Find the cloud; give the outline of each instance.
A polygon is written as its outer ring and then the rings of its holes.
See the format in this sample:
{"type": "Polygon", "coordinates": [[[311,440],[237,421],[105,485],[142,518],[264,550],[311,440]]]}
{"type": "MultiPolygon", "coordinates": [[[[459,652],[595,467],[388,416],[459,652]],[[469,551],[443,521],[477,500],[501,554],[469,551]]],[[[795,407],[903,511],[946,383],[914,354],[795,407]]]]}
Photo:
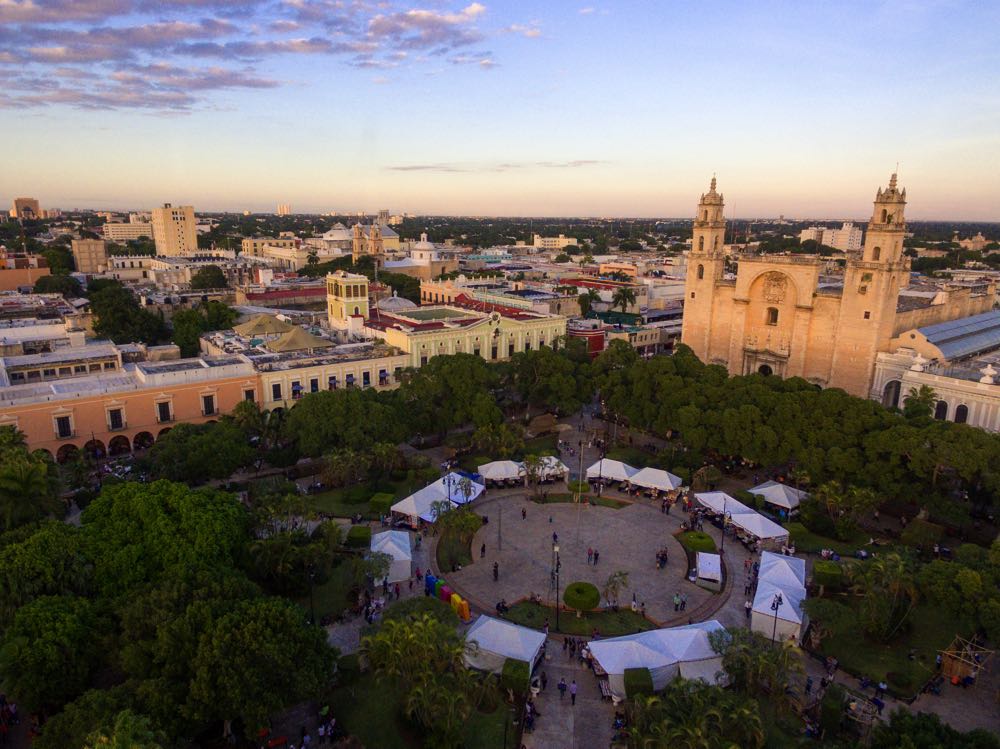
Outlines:
{"type": "Polygon", "coordinates": [[[412,0],[0,0],[0,90],[9,89],[0,99],[0,108],[63,105],[85,108],[144,108],[185,112],[209,101],[210,92],[236,88],[265,90],[282,84],[257,71],[268,58],[292,55],[319,55],[339,59],[344,66],[384,71],[402,66],[433,68],[439,75],[454,66],[474,66],[486,71],[500,65],[492,53],[475,49],[492,35],[515,34],[534,39],[542,34],[535,20],[486,31],[480,27],[488,11],[479,1],[452,6],[453,0],[436,0],[427,7],[407,6],[412,0]]]}
{"type": "Polygon", "coordinates": [[[551,169],[573,169],[606,164],[606,161],[593,159],[579,159],[566,161],[546,161],[508,162],[468,164],[449,162],[439,162],[423,164],[405,165],[394,165],[385,167],[388,171],[409,172],[467,173],[475,172],[486,173],[540,168],[551,169]]]}

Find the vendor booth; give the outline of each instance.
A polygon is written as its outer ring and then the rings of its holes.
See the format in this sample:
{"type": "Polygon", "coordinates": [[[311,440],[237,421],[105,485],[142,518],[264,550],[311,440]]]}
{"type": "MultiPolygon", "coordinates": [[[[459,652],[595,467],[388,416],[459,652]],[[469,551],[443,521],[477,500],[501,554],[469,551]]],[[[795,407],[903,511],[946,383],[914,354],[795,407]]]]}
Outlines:
{"type": "Polygon", "coordinates": [[[524,463],[508,460],[501,460],[483,464],[478,467],[478,471],[482,478],[486,480],[499,482],[508,481],[515,481],[524,477],[524,463]]]}
{"type": "Polygon", "coordinates": [[[629,480],[632,485],[660,491],[670,491],[679,488],[682,484],[682,480],[678,477],[664,470],[650,467],[646,467],[637,471],[629,480]]]}
{"type": "Polygon", "coordinates": [[[659,691],[680,674],[688,678],[702,678],[710,683],[716,683],[716,675],[722,671],[722,658],[712,649],[708,634],[724,629],[717,620],[677,627],[653,630],[624,636],[590,641],[588,647],[596,663],[607,675],[611,692],[618,698],[625,698],[624,671],[630,668],[647,668],[651,673],[654,691],[659,691]]]}
{"type": "Polygon", "coordinates": [[[789,533],[786,529],[762,515],[755,512],[735,515],[730,519],[732,523],[742,534],[747,535],[759,540],[762,548],[779,548],[787,545],[789,538],[789,533]]]}
{"type": "Polygon", "coordinates": [[[542,480],[564,479],[568,474],[568,468],[560,459],[554,456],[544,456],[540,458],[541,464],[540,472],[542,480]]]}
{"type": "Polygon", "coordinates": [[[603,458],[587,468],[586,475],[588,480],[601,479],[608,481],[629,481],[632,476],[636,474],[638,470],[620,461],[603,458]]]}
{"type": "Polygon", "coordinates": [[[390,530],[372,535],[370,548],[372,552],[388,554],[392,559],[389,572],[387,576],[390,583],[409,580],[412,575],[412,556],[411,541],[408,531],[390,530]]]}
{"type": "Polygon", "coordinates": [[[704,552],[697,552],[696,557],[696,584],[707,589],[715,591],[721,591],[723,583],[721,557],[719,554],[704,552]]]}
{"type": "Polygon", "coordinates": [[[533,670],[540,656],[546,636],[541,632],[482,614],[471,626],[466,634],[467,647],[464,658],[467,666],[492,673],[501,673],[506,658],[511,658],[524,661],[529,664],[529,672],[533,670]]]}
{"type": "Polygon", "coordinates": [[[797,558],[763,551],[761,558],[757,588],[752,606],[751,629],[777,641],[793,640],[799,642],[808,622],[801,605],[806,598],[805,579],[805,561],[797,558]]]}
{"type": "Polygon", "coordinates": [[[801,502],[808,497],[807,493],[784,484],[773,481],[768,481],[748,490],[749,493],[762,497],[766,503],[778,512],[782,512],[788,516],[796,513],[801,502]]]}
{"type": "Polygon", "coordinates": [[[695,493],[695,497],[702,505],[715,514],[720,515],[735,516],[741,514],[757,513],[754,509],[747,506],[724,492],[718,491],[713,492],[705,492],[695,493]]]}

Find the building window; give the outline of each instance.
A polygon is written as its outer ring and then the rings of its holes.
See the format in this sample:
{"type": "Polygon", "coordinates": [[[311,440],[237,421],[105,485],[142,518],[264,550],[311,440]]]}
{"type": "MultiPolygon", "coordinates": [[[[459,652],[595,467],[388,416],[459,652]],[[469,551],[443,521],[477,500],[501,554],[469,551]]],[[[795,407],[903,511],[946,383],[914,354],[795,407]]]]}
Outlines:
{"type": "Polygon", "coordinates": [[[525,351],[530,351],[531,349],[531,344],[530,340],[526,340],[525,343],[525,351]]]}
{"type": "Polygon", "coordinates": [[[935,407],[934,416],[935,420],[946,420],[948,412],[948,406],[947,402],[943,401],[938,401],[935,407]]]}
{"type": "Polygon", "coordinates": [[[319,391],[319,382],[318,378],[312,378],[310,381],[310,392],[315,393],[319,391]]]}
{"type": "Polygon", "coordinates": [[[328,386],[329,390],[336,390],[338,386],[338,381],[336,376],[330,376],[328,379],[328,386]]]}
{"type": "Polygon", "coordinates": [[[353,388],[355,384],[355,378],[353,374],[347,374],[346,377],[346,384],[347,388],[353,388]]]}
{"type": "Polygon", "coordinates": [[[481,351],[480,347],[476,346],[473,350],[473,354],[477,357],[481,355],[481,351]]]}
{"type": "Polygon", "coordinates": [[[362,374],[362,383],[363,387],[370,387],[371,383],[371,373],[368,371],[364,371],[362,374]]]}
{"type": "Polygon", "coordinates": [[[962,423],[967,423],[968,417],[968,406],[964,405],[959,405],[956,410],[954,419],[955,423],[964,424],[962,423]]]}
{"type": "Polygon", "coordinates": [[[697,267],[697,278],[700,280],[704,278],[704,266],[700,264],[697,267]]]}
{"type": "Polygon", "coordinates": [[[42,374],[44,378],[53,377],[56,375],[56,370],[53,368],[49,369],[44,369],[42,374]]]}
{"type": "Polygon", "coordinates": [[[244,400],[251,403],[255,402],[255,391],[251,389],[246,389],[248,390],[244,390],[243,397],[244,395],[244,400]]]}
{"type": "Polygon", "coordinates": [[[162,423],[171,421],[171,408],[169,402],[161,402],[156,404],[157,410],[157,420],[162,423]]]}
{"type": "Polygon", "coordinates": [[[104,369],[107,370],[115,370],[116,368],[116,362],[105,362],[104,365],[104,369]]]}
{"type": "Polygon", "coordinates": [[[690,297],[692,299],[696,298],[695,297],[695,292],[691,292],[690,297]]]}
{"type": "Polygon", "coordinates": [[[498,357],[498,347],[494,344],[491,349],[491,358],[495,361],[498,357]]]}
{"type": "Polygon", "coordinates": [[[73,436],[71,417],[67,416],[61,416],[56,418],[56,431],[58,438],[65,439],[73,436]]]}
{"type": "Polygon", "coordinates": [[[291,384],[291,389],[293,401],[302,398],[302,388],[301,383],[297,381],[293,381],[291,384]]]}
{"type": "Polygon", "coordinates": [[[881,248],[879,247],[873,247],[872,257],[873,261],[880,261],[881,248]]]}
{"type": "Polygon", "coordinates": [[[868,320],[869,318],[870,320],[871,315],[870,311],[865,311],[864,314],[864,319],[868,320]]]}
{"type": "Polygon", "coordinates": [[[704,237],[700,236],[698,240],[698,250],[703,252],[704,248],[704,237]]]}
{"type": "Polygon", "coordinates": [[[425,355],[420,357],[420,365],[421,367],[426,365],[428,360],[427,356],[425,355]]]}
{"type": "Polygon", "coordinates": [[[204,395],[202,398],[202,414],[206,416],[214,415],[216,412],[214,395],[204,395]]]}
{"type": "Polygon", "coordinates": [[[515,350],[515,345],[511,342],[508,347],[508,358],[513,357],[515,350]]]}
{"type": "Polygon", "coordinates": [[[108,413],[109,429],[113,431],[116,430],[120,430],[124,428],[124,421],[122,409],[110,409],[108,413]]]}
{"type": "Polygon", "coordinates": [[[272,383],[272,400],[277,401],[282,400],[282,388],[280,383],[272,383]]]}
{"type": "Polygon", "coordinates": [[[384,385],[388,384],[389,378],[388,371],[384,369],[379,371],[379,384],[384,385]]]}
{"type": "Polygon", "coordinates": [[[774,307],[769,307],[766,311],[766,324],[770,326],[774,326],[778,324],[778,309],[774,307]]]}
{"type": "Polygon", "coordinates": [[[74,368],[74,372],[78,374],[81,374],[86,373],[87,369],[85,365],[75,365],[74,368]]]}

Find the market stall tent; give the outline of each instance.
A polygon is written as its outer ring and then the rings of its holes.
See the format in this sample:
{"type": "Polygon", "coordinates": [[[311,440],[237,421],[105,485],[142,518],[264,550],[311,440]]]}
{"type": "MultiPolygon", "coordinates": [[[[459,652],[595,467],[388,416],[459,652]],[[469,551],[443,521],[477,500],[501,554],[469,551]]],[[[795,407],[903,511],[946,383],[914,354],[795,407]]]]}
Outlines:
{"type": "Polygon", "coordinates": [[[682,484],[682,480],[678,477],[664,470],[650,467],[646,467],[639,470],[630,478],[630,482],[634,485],[642,487],[656,489],[662,491],[669,491],[679,488],[682,484]]]}
{"type": "Polygon", "coordinates": [[[524,464],[522,463],[509,460],[501,460],[483,464],[478,467],[478,472],[484,479],[500,481],[521,478],[524,474],[524,464]]]}
{"type": "Polygon", "coordinates": [[[767,637],[783,640],[792,639],[799,643],[808,621],[802,609],[802,603],[806,598],[805,579],[805,561],[797,558],[764,551],[761,557],[757,589],[752,606],[751,629],[767,637]],[[780,594],[781,603],[776,610],[771,608],[780,594]]]}
{"type": "Polygon", "coordinates": [[[467,476],[456,472],[452,472],[425,487],[434,490],[440,493],[442,499],[447,499],[458,505],[469,503],[478,498],[485,488],[482,484],[472,480],[467,476]]]}
{"type": "Polygon", "coordinates": [[[618,637],[590,641],[588,646],[595,660],[607,673],[611,691],[618,697],[625,698],[624,671],[630,668],[648,668],[651,674],[655,691],[661,690],[672,680],[686,671],[714,683],[717,675],[722,671],[721,657],[712,648],[709,638],[710,633],[724,629],[718,621],[712,620],[679,627],[659,629],[618,637]]]}
{"type": "Polygon", "coordinates": [[[733,516],[744,514],[756,513],[756,511],[740,502],[726,493],[719,491],[707,492],[695,493],[695,498],[704,506],[718,514],[724,513],[733,516]]]}
{"type": "MultiPolygon", "coordinates": [[[[394,504],[390,509],[394,516],[400,516],[407,520],[411,527],[416,527],[420,520],[433,523],[436,519],[434,508],[437,502],[447,501],[447,496],[431,486],[423,488],[394,504]]],[[[449,507],[456,507],[457,503],[449,502],[449,507]]]]}
{"type": "Polygon", "coordinates": [[[759,539],[787,542],[789,535],[788,530],[760,514],[754,512],[750,513],[733,514],[731,520],[733,524],[759,539]]]}
{"type": "Polygon", "coordinates": [[[768,481],[747,491],[752,494],[763,497],[766,503],[786,510],[790,512],[797,509],[802,500],[808,498],[808,493],[775,481],[768,481]]]}
{"type": "Polygon", "coordinates": [[[805,588],[806,580],[806,567],[805,560],[791,556],[769,552],[763,552],[760,560],[759,579],[768,580],[780,585],[805,588]]]}
{"type": "Polygon", "coordinates": [[[388,576],[389,583],[410,580],[412,573],[412,550],[410,536],[406,531],[391,530],[372,535],[370,548],[372,552],[378,552],[388,554],[392,559],[388,576]]]}
{"type": "Polygon", "coordinates": [[[543,633],[498,618],[482,615],[471,625],[466,634],[466,643],[470,646],[466,650],[464,658],[468,667],[499,674],[507,657],[525,661],[529,664],[529,672],[533,669],[541,654],[541,650],[546,638],[543,633]]]}
{"type": "Polygon", "coordinates": [[[696,579],[697,583],[714,590],[720,590],[722,583],[722,574],[721,557],[719,554],[704,552],[697,552],[696,559],[696,579]]]}
{"type": "Polygon", "coordinates": [[[638,470],[620,461],[605,458],[598,461],[588,468],[586,474],[588,479],[592,479],[601,478],[616,481],[628,481],[638,470]]]}
{"type": "Polygon", "coordinates": [[[568,475],[568,468],[560,459],[554,456],[544,456],[540,458],[541,462],[541,474],[542,478],[550,478],[563,477],[568,475]]]}

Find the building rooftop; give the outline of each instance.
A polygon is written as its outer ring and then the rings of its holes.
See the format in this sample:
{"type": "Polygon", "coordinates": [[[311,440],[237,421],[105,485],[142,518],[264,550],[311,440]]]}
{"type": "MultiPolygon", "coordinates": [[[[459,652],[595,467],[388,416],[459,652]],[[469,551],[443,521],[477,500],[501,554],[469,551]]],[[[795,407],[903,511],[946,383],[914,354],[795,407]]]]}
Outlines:
{"type": "Polygon", "coordinates": [[[917,329],[928,341],[939,349],[944,357],[949,360],[958,359],[1000,348],[1000,309],[969,317],[920,328],[917,329]]]}

